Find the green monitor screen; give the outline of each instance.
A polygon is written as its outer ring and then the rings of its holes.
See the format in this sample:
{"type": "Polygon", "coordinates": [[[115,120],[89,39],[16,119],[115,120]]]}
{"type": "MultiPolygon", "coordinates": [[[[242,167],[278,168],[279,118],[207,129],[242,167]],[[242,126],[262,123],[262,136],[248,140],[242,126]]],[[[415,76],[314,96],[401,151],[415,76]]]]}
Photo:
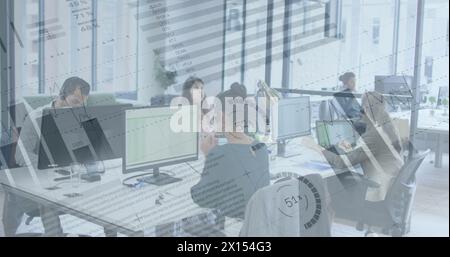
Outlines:
{"type": "Polygon", "coordinates": [[[344,140],[353,145],[356,144],[357,139],[356,132],[353,127],[350,121],[344,121],[317,121],[316,124],[317,139],[320,146],[327,148],[338,144],[344,140]]]}
{"type": "Polygon", "coordinates": [[[197,115],[194,106],[183,106],[181,111],[179,108],[163,107],[150,107],[131,109],[127,110],[125,114],[125,124],[126,128],[125,143],[124,173],[139,171],[144,171],[145,169],[156,168],[198,159],[198,134],[196,130],[197,115]],[[186,116],[181,116],[184,122],[190,122],[190,132],[176,132],[171,126],[171,120],[173,122],[173,118],[178,119],[177,122],[181,121],[180,117],[173,116],[177,113],[190,114],[186,116]]]}

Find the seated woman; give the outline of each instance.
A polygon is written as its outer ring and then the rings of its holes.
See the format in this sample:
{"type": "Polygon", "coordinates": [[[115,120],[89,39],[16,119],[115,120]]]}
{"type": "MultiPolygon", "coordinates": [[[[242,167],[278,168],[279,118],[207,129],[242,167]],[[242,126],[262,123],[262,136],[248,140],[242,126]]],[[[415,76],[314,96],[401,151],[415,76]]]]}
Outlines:
{"type": "Polygon", "coordinates": [[[201,148],[206,157],[204,168],[200,181],[191,190],[193,201],[202,207],[216,209],[225,216],[243,219],[246,205],[251,196],[259,189],[268,185],[270,180],[269,173],[268,152],[265,145],[254,140],[244,133],[245,119],[241,120],[235,120],[239,117],[243,117],[246,115],[238,115],[234,108],[225,108],[226,101],[240,97],[245,99],[247,95],[245,87],[235,82],[228,91],[221,93],[217,97],[222,106],[215,106],[217,113],[218,120],[221,121],[221,127],[224,128],[226,122],[232,122],[232,127],[231,131],[221,130],[227,140],[226,144],[219,146],[214,134],[210,134],[203,140],[201,148]],[[229,113],[226,112],[231,109],[229,113]]]}
{"type": "Polygon", "coordinates": [[[353,150],[347,142],[341,142],[339,146],[345,154],[339,155],[326,150],[318,145],[311,139],[306,139],[302,142],[307,146],[324,154],[325,157],[332,166],[341,169],[345,169],[349,166],[360,164],[366,176],[371,180],[379,184],[379,187],[370,187],[367,192],[366,196],[366,200],[371,201],[380,201],[384,200],[387,192],[403,165],[402,151],[403,151],[400,137],[389,115],[386,110],[386,101],[382,95],[376,92],[368,92],[363,95],[362,103],[363,113],[362,118],[367,125],[366,132],[362,134],[357,146],[353,150]]]}
{"type": "Polygon", "coordinates": [[[202,114],[206,113],[209,109],[205,109],[206,105],[205,103],[206,95],[204,91],[204,84],[203,80],[197,77],[190,77],[184,82],[182,92],[182,97],[186,98],[191,105],[196,105],[201,111],[202,109],[202,114]]]}
{"type": "Polygon", "coordinates": [[[340,92],[335,94],[334,96],[339,106],[344,113],[345,118],[351,120],[356,130],[360,135],[364,133],[366,128],[366,125],[362,119],[362,113],[363,109],[356,99],[354,95],[352,94],[356,92],[356,75],[352,72],[347,72],[340,76],[339,79],[342,83],[344,89],[340,92]]]}

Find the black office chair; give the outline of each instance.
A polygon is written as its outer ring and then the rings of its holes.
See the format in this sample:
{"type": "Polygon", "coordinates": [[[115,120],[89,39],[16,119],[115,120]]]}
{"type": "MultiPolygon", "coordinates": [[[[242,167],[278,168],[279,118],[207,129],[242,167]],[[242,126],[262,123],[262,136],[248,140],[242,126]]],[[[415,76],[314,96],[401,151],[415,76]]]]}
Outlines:
{"type": "Polygon", "coordinates": [[[428,150],[419,154],[418,154],[412,159],[406,162],[400,171],[399,174],[392,185],[388,190],[385,200],[377,202],[364,201],[364,203],[361,218],[363,219],[357,224],[357,228],[360,232],[364,230],[364,225],[368,226],[366,233],[367,236],[371,231],[371,226],[382,228],[382,233],[385,234],[395,236],[402,236],[408,233],[410,224],[412,206],[414,199],[416,188],[416,180],[415,176],[418,169],[430,151],[428,150]]]}
{"type": "MultiPolygon", "coordinates": [[[[277,223],[283,227],[300,225],[297,236],[306,237],[331,237],[332,216],[333,216],[332,210],[329,205],[330,198],[327,186],[320,174],[310,174],[303,177],[298,175],[291,174],[287,174],[287,176],[276,181],[274,184],[267,186],[269,192],[276,192],[275,195],[269,194],[264,194],[256,200],[261,203],[249,206],[260,206],[264,205],[277,207],[280,203],[286,203],[286,195],[278,191],[281,188],[293,188],[298,187],[300,193],[300,188],[312,191],[315,198],[301,198],[306,200],[307,211],[315,210],[314,218],[310,221],[305,221],[307,215],[311,215],[302,211],[294,212],[291,217],[279,210],[275,212],[268,212],[261,216],[260,213],[253,211],[249,212],[258,215],[254,216],[247,214],[244,222],[249,224],[249,220],[256,218],[260,219],[258,224],[265,223],[277,223]],[[298,224],[292,220],[300,221],[298,224]],[[278,190],[272,190],[277,187],[278,190]]],[[[258,226],[252,225],[245,229],[243,234],[241,230],[241,236],[254,236],[254,230],[258,226]]],[[[289,232],[277,231],[276,234],[267,234],[263,235],[259,234],[256,236],[296,236],[289,232]]],[[[263,233],[259,227],[257,233],[263,233]]],[[[258,207],[257,211],[262,211],[258,207]]],[[[267,229],[265,233],[270,233],[267,229]]]]}

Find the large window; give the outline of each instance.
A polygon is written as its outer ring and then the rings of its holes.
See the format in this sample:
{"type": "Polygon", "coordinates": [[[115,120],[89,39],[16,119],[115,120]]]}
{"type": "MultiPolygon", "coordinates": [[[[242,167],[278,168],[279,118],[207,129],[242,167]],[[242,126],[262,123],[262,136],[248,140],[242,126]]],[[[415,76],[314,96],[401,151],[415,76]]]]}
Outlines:
{"type": "Polygon", "coordinates": [[[425,1],[425,5],[423,37],[424,39],[422,51],[422,62],[421,83],[430,97],[439,97],[439,89],[441,92],[441,98],[445,87],[448,95],[449,80],[448,76],[449,66],[449,34],[449,20],[448,16],[449,10],[449,2],[440,0],[431,0],[425,1]]]}
{"type": "Polygon", "coordinates": [[[331,5],[334,9],[339,7],[341,11],[327,9],[326,6],[313,1],[299,1],[293,6],[292,19],[292,34],[293,40],[292,49],[299,49],[303,46],[310,45],[303,50],[293,51],[291,61],[293,77],[292,82],[292,88],[314,90],[338,90],[340,85],[337,79],[342,72],[353,71],[357,76],[359,91],[373,90],[374,75],[387,75],[392,73],[392,62],[395,10],[395,1],[385,0],[364,0],[360,1],[340,1],[342,6],[331,5]],[[339,32],[339,40],[331,38],[327,40],[326,36],[337,28],[339,32]],[[323,22],[338,11],[339,19],[329,20],[328,25],[323,22]]]}
{"type": "Polygon", "coordinates": [[[240,57],[242,28],[238,26],[242,16],[242,9],[236,10],[238,3],[226,3],[230,8],[227,21],[224,21],[225,10],[224,9],[225,1],[196,0],[198,1],[166,1],[166,12],[157,16],[165,16],[153,25],[162,27],[161,35],[150,35],[152,45],[156,44],[153,39],[162,38],[165,46],[160,48],[160,61],[168,71],[177,71],[176,84],[169,87],[166,93],[179,95],[184,81],[191,76],[200,77],[205,83],[206,95],[217,95],[222,89],[222,79],[224,74],[228,74],[231,82],[239,78],[240,57]],[[224,31],[227,27],[231,33],[224,42],[224,31]],[[225,68],[228,72],[224,72],[224,53],[226,57],[225,68]],[[228,23],[228,27],[223,25],[228,23]]]}
{"type": "MultiPolygon", "coordinates": [[[[420,79],[421,103],[422,108],[442,107],[441,100],[448,97],[448,78],[449,60],[448,56],[449,46],[448,32],[449,25],[448,12],[449,6],[448,1],[430,0],[432,1],[425,1],[422,50],[420,79]]],[[[397,63],[397,73],[412,76],[414,72],[414,57],[416,34],[417,16],[417,1],[402,0],[400,5],[399,32],[397,63]]]]}
{"type": "Polygon", "coordinates": [[[273,17],[271,39],[271,43],[268,47],[271,52],[270,61],[270,73],[271,71],[270,81],[266,82],[272,87],[277,88],[281,88],[282,84],[282,78],[283,74],[282,70],[283,66],[283,54],[284,46],[283,42],[284,36],[284,19],[285,5],[285,1],[281,0],[274,0],[273,3],[273,17]]]}
{"type": "Polygon", "coordinates": [[[416,35],[417,11],[417,1],[405,0],[400,0],[399,25],[398,39],[397,54],[397,73],[412,76],[414,71],[414,56],[416,35]]]}
{"type": "MultiPolygon", "coordinates": [[[[155,93],[179,94],[183,82],[187,77],[195,75],[206,80],[208,94],[213,95],[228,87],[234,82],[242,82],[247,86],[249,93],[254,93],[256,81],[260,79],[268,79],[267,83],[274,88],[284,87],[313,90],[339,90],[341,86],[338,76],[350,70],[356,74],[358,91],[373,90],[375,75],[413,75],[413,70],[417,1],[395,0],[326,1],[274,0],[225,0],[220,2],[201,0],[188,4],[182,1],[69,0],[22,0],[14,2],[14,25],[16,30],[15,51],[16,98],[39,94],[56,95],[62,83],[68,76],[79,76],[91,83],[95,92],[115,92],[119,97],[136,98],[139,92],[145,95],[143,99],[147,102],[153,93],[145,89],[160,83],[151,75],[155,57],[168,71],[177,71],[176,85],[155,93]],[[158,55],[154,56],[153,50],[158,50],[158,55]]],[[[426,2],[423,53],[422,83],[428,93],[437,96],[440,87],[447,87],[448,51],[448,1],[432,0],[426,2]]]]}
{"type": "Polygon", "coordinates": [[[16,95],[19,99],[21,95],[33,95],[39,93],[39,70],[41,62],[39,55],[41,50],[39,40],[44,37],[40,37],[39,8],[39,1],[36,0],[31,2],[23,1],[15,1],[14,16],[15,23],[14,24],[20,38],[20,42],[15,43],[15,65],[16,91],[16,95]]]}
{"type": "Polygon", "coordinates": [[[133,16],[138,8],[132,9],[124,1],[118,0],[109,0],[107,1],[98,1],[97,12],[97,25],[98,23],[96,44],[97,54],[97,64],[94,68],[97,74],[97,81],[96,86],[98,91],[129,92],[135,91],[137,87],[137,77],[139,73],[137,66],[138,47],[137,42],[138,42],[139,30],[136,17],[133,16]]]}
{"type": "Polygon", "coordinates": [[[265,78],[266,45],[267,25],[267,1],[249,1],[247,4],[247,12],[245,36],[245,68],[244,85],[246,86],[249,93],[255,93],[256,89],[256,82],[259,80],[264,80],[265,78]]]}
{"type": "MultiPolygon", "coordinates": [[[[291,13],[290,24],[291,30],[290,73],[289,83],[291,88],[299,89],[318,90],[325,88],[334,86],[335,84],[330,76],[336,73],[336,68],[339,57],[340,48],[338,49],[334,39],[329,40],[325,37],[327,29],[332,29],[325,26],[326,16],[326,6],[322,4],[312,1],[293,1],[291,13]]],[[[330,22],[331,28],[336,28],[336,22],[330,22]]]]}
{"type": "MultiPolygon", "coordinates": [[[[244,29],[244,7],[245,9],[244,1],[226,0],[226,7],[225,41],[224,50],[224,88],[228,89],[231,84],[235,82],[241,83],[243,60],[242,56],[244,29]]],[[[248,1],[252,3],[256,1],[248,1]]]]}
{"type": "Polygon", "coordinates": [[[62,84],[67,77],[76,76],[81,77],[92,85],[93,91],[118,93],[118,97],[137,91],[137,62],[138,54],[137,50],[138,30],[136,15],[138,9],[130,6],[127,1],[117,0],[100,1],[84,0],[72,0],[68,1],[52,0],[31,0],[29,1],[14,1],[14,23],[17,32],[15,58],[16,98],[37,95],[57,95],[62,84]]]}
{"type": "Polygon", "coordinates": [[[42,57],[44,73],[43,79],[39,93],[53,95],[58,93],[62,84],[67,77],[77,76],[85,80],[92,85],[95,83],[92,79],[92,67],[94,64],[92,58],[93,46],[92,42],[94,19],[95,19],[92,7],[92,1],[69,1],[48,0],[40,2],[41,14],[43,24],[40,28],[39,36],[41,37],[39,43],[44,49],[44,53],[42,57]]]}

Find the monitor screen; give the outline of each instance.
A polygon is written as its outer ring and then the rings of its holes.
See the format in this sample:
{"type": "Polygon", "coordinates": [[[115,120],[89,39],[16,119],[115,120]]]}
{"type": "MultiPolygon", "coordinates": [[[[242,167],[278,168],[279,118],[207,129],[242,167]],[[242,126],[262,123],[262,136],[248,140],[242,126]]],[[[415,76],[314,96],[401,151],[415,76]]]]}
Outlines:
{"type": "Polygon", "coordinates": [[[322,147],[327,148],[338,144],[344,140],[353,145],[355,145],[357,140],[357,135],[350,121],[317,121],[316,126],[317,136],[318,142],[322,147]]]}
{"type": "Polygon", "coordinates": [[[303,136],[310,135],[311,131],[311,120],[310,101],[310,97],[297,97],[293,98],[288,98],[280,99],[278,106],[278,121],[276,134],[278,140],[288,139],[303,136]]]}
{"type": "Polygon", "coordinates": [[[413,78],[410,76],[376,76],[375,79],[375,91],[376,91],[382,94],[403,95],[411,95],[411,91],[413,78]]]}
{"type": "Polygon", "coordinates": [[[66,108],[51,108],[43,110],[41,121],[41,135],[38,150],[38,168],[43,169],[68,166],[74,163],[84,164],[89,162],[115,159],[122,158],[123,154],[121,146],[123,142],[124,130],[124,109],[130,107],[130,105],[112,105],[110,106],[101,106],[66,108]]]}
{"type": "Polygon", "coordinates": [[[150,107],[131,109],[127,110],[125,114],[125,125],[126,129],[125,142],[125,158],[123,171],[126,173],[165,166],[183,162],[197,160],[198,156],[198,134],[194,126],[190,126],[192,130],[180,132],[174,130],[172,126],[174,117],[179,122],[188,122],[193,125],[197,122],[197,113],[194,106],[183,106],[178,108],[164,107],[150,107]],[[173,116],[178,113],[188,114],[187,116],[173,116]]]}

